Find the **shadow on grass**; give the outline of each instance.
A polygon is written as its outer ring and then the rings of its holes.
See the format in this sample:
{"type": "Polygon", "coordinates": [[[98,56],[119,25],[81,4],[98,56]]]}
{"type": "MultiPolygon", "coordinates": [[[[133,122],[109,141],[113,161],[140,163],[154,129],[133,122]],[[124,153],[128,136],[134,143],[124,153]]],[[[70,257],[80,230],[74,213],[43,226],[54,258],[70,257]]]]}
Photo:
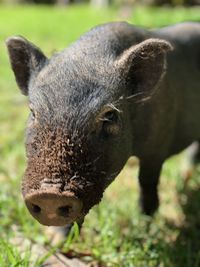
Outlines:
{"type": "Polygon", "coordinates": [[[177,192],[179,196],[179,203],[182,209],[185,218],[184,222],[181,226],[177,226],[171,222],[167,222],[166,225],[168,228],[178,232],[178,235],[176,239],[173,243],[166,245],[166,250],[171,266],[180,267],[200,267],[200,171],[197,171],[194,175],[189,182],[189,184],[177,192]]]}

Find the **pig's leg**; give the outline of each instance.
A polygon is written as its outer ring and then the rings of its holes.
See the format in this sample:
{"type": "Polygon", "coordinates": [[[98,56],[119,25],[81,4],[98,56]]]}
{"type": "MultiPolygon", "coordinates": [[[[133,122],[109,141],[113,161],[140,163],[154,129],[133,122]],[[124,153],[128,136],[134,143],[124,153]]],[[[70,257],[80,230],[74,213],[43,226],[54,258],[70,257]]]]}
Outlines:
{"type": "Polygon", "coordinates": [[[195,170],[196,165],[200,163],[200,141],[195,141],[188,147],[181,163],[181,176],[183,177],[184,181],[184,187],[187,187],[188,184],[191,179],[192,179],[194,170],[195,170]]]}
{"type": "Polygon", "coordinates": [[[159,200],[157,188],[159,182],[159,178],[162,166],[161,162],[157,163],[152,159],[151,159],[147,161],[140,161],[139,181],[140,187],[140,202],[142,210],[145,214],[149,215],[153,215],[153,214],[157,209],[159,205],[159,200]]]}
{"type": "Polygon", "coordinates": [[[200,140],[196,142],[197,146],[196,154],[194,156],[194,162],[195,164],[199,164],[200,162],[200,140]]]}
{"type": "Polygon", "coordinates": [[[188,172],[191,174],[192,174],[193,169],[195,164],[196,164],[200,163],[200,141],[195,141],[190,145],[186,151],[186,155],[184,163],[184,169],[183,174],[188,172]]]}
{"type": "Polygon", "coordinates": [[[188,165],[192,167],[197,163],[199,163],[200,161],[200,141],[196,141],[194,142],[187,148],[186,153],[186,160],[188,161],[188,165]]]}

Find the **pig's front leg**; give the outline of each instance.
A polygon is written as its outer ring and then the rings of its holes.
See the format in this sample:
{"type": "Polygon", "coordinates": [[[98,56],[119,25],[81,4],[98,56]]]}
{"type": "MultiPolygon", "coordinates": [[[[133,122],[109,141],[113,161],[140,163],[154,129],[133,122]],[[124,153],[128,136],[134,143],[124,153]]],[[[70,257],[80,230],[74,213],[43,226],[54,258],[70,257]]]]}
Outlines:
{"type": "Polygon", "coordinates": [[[159,205],[159,199],[157,187],[159,182],[159,178],[162,167],[162,163],[160,162],[155,162],[153,158],[146,161],[141,160],[140,163],[139,179],[140,189],[140,202],[142,210],[146,215],[153,215],[153,214],[157,209],[159,205]]]}
{"type": "Polygon", "coordinates": [[[194,160],[195,164],[199,164],[200,162],[200,141],[199,139],[196,143],[197,149],[196,154],[194,156],[194,160]]]}

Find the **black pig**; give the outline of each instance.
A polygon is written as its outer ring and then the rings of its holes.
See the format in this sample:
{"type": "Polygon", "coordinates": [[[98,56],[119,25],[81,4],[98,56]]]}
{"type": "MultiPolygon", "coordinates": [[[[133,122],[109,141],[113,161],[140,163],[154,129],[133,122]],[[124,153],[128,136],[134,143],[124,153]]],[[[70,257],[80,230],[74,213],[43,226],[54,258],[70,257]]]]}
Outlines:
{"type": "Polygon", "coordinates": [[[22,184],[22,191],[27,206],[31,214],[41,223],[47,225],[63,226],[75,222],[81,222],[90,209],[101,200],[104,190],[115,178],[131,155],[137,156],[140,161],[139,181],[141,190],[141,203],[143,211],[147,214],[152,214],[157,208],[159,203],[157,190],[162,165],[168,157],[179,152],[200,138],[200,23],[183,23],[152,31],[138,28],[123,22],[117,22],[98,26],[85,34],[68,48],[49,59],[34,45],[22,37],[11,37],[6,41],[11,63],[17,83],[23,94],[28,97],[31,111],[27,126],[26,135],[27,166],[22,184]]]}

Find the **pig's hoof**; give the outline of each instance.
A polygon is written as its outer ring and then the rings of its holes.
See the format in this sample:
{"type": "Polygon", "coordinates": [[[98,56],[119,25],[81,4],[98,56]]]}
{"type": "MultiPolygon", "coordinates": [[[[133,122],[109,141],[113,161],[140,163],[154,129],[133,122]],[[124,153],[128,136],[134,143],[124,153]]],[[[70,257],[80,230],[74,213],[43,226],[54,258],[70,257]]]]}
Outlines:
{"type": "Polygon", "coordinates": [[[154,194],[141,194],[140,199],[140,205],[143,213],[149,216],[151,216],[155,213],[159,206],[159,201],[158,194],[156,193],[154,194]]]}

